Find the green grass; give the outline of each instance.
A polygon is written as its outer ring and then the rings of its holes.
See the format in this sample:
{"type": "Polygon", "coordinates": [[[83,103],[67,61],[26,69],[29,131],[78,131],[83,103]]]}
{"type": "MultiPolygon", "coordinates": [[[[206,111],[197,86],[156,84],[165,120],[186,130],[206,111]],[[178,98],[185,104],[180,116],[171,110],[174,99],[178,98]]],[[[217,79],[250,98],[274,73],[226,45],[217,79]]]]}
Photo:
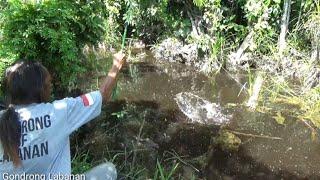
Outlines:
{"type": "Polygon", "coordinates": [[[78,152],[74,155],[74,156],[72,160],[72,173],[75,174],[80,174],[84,173],[89,170],[93,167],[92,163],[89,160],[89,152],[83,154],[78,152]]]}
{"type": "Polygon", "coordinates": [[[170,169],[166,170],[166,166],[165,168],[164,166],[160,164],[159,160],[157,160],[157,168],[154,175],[153,179],[156,180],[158,179],[163,180],[168,180],[173,179],[173,175],[178,168],[180,164],[179,163],[175,163],[170,169]]]}

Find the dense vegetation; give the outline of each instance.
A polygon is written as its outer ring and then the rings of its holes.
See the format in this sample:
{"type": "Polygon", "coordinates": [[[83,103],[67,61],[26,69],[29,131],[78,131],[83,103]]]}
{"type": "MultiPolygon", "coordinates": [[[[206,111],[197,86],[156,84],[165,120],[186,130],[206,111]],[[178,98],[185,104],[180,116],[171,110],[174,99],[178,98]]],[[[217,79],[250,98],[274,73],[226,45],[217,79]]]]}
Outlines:
{"type": "MultiPolygon", "coordinates": [[[[41,1],[31,0],[0,0],[0,74],[4,75],[4,70],[12,63],[23,58],[39,60],[48,68],[54,77],[55,90],[63,89],[67,93],[71,90],[77,88],[76,81],[78,77],[85,76],[90,70],[99,71],[102,65],[96,59],[101,59],[110,62],[110,53],[108,49],[120,49],[123,32],[127,29],[127,41],[140,40],[155,49],[168,39],[174,43],[179,42],[182,46],[193,45],[197,51],[194,64],[199,63],[203,65],[200,69],[209,75],[220,70],[235,71],[244,70],[248,72],[251,80],[248,87],[250,95],[259,94],[249,106],[255,109],[259,100],[271,111],[279,114],[276,119],[282,124],[284,119],[279,112],[286,110],[280,103],[287,103],[295,106],[295,113],[289,114],[303,120],[310,120],[316,127],[320,127],[320,99],[319,95],[320,70],[319,66],[320,56],[320,0],[231,0],[84,0],[45,0],[41,1]],[[257,78],[267,82],[259,96],[260,88],[254,89],[257,78]],[[290,85],[289,80],[293,80],[302,86],[295,89],[290,85]],[[94,49],[102,47],[104,51],[101,58],[94,49]],[[255,76],[253,69],[260,69],[262,73],[255,76]]],[[[91,166],[80,155],[80,159],[75,159],[74,163],[79,164],[74,171],[79,172],[86,170],[91,166]]],[[[161,165],[157,160],[156,177],[165,176],[161,165]]],[[[176,167],[172,165],[173,172],[176,167]]]]}
{"type": "Polygon", "coordinates": [[[146,44],[154,44],[170,37],[174,37],[186,44],[196,43],[201,56],[206,56],[207,61],[218,61],[222,63],[229,58],[238,61],[245,52],[259,57],[264,56],[274,57],[268,60],[279,61],[276,57],[279,52],[290,56],[290,49],[296,50],[300,53],[304,53],[308,56],[318,59],[318,48],[319,37],[317,30],[319,26],[319,2],[314,0],[283,1],[277,0],[260,1],[256,0],[242,0],[232,1],[210,0],[137,0],[77,1],[73,2],[67,1],[29,1],[24,2],[17,0],[13,1],[1,1],[1,51],[2,62],[0,66],[2,69],[13,60],[21,58],[31,58],[41,59],[56,75],[61,83],[65,85],[73,82],[77,72],[83,72],[83,58],[81,58],[81,51],[85,44],[95,44],[99,42],[104,42],[108,45],[116,47],[120,44],[121,35],[126,25],[129,25],[129,37],[143,40],[146,44]],[[284,11],[286,7],[290,8],[288,14],[284,11]],[[283,46],[283,36],[286,46],[283,46]]]}
{"type": "Polygon", "coordinates": [[[129,37],[143,40],[146,44],[154,44],[170,37],[174,37],[186,44],[197,43],[200,56],[207,56],[206,61],[218,61],[222,64],[228,57],[238,62],[244,53],[252,54],[256,57],[266,56],[274,57],[268,60],[278,61],[277,56],[279,52],[289,56],[292,49],[318,60],[319,24],[319,2],[314,0],[283,1],[277,0],[258,1],[254,0],[223,1],[219,0],[151,0],[139,0],[77,1],[73,2],[67,1],[44,1],[40,3],[35,1],[28,1],[24,2],[17,0],[13,1],[1,1],[1,51],[2,62],[0,66],[2,69],[13,60],[21,58],[39,59],[55,73],[61,83],[65,85],[72,83],[77,73],[84,71],[83,60],[80,55],[85,44],[94,44],[104,41],[107,45],[117,47],[120,43],[121,35],[126,25],[129,25],[129,37]],[[288,4],[290,5],[288,14],[284,11],[288,4]],[[278,45],[283,38],[286,45],[278,45]]]}
{"type": "Polygon", "coordinates": [[[76,75],[78,73],[84,72],[83,63],[80,52],[85,44],[93,44],[102,39],[104,31],[103,22],[103,3],[95,2],[90,3],[84,2],[77,2],[73,3],[69,1],[45,1],[41,4],[29,2],[30,3],[24,3],[20,1],[9,1],[1,14],[1,48],[0,53],[3,60],[0,66],[2,70],[9,62],[19,59],[38,59],[42,61],[44,65],[48,67],[54,75],[54,79],[65,86],[69,85],[75,81],[76,75]]]}

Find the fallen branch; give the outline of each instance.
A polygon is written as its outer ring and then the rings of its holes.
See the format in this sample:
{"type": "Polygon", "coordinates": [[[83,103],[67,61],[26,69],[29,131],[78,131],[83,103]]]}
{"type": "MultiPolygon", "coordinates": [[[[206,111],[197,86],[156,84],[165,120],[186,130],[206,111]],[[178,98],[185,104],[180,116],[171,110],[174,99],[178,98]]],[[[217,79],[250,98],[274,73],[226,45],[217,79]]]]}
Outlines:
{"type": "Polygon", "coordinates": [[[252,44],[253,38],[255,32],[253,28],[245,38],[244,40],[237,51],[234,55],[234,60],[236,64],[240,64],[241,60],[241,58],[247,48],[252,44]]]}
{"type": "Polygon", "coordinates": [[[257,77],[254,82],[254,84],[252,90],[252,94],[249,99],[247,103],[247,105],[250,109],[255,110],[258,103],[258,100],[260,92],[261,91],[264,80],[263,75],[259,73],[257,77]]]}
{"type": "Polygon", "coordinates": [[[278,137],[267,136],[265,135],[260,135],[250,134],[238,132],[237,131],[227,130],[228,131],[234,134],[239,135],[251,137],[258,138],[262,138],[276,140],[282,140],[282,138],[278,137]]]}
{"type": "MultiPolygon", "coordinates": [[[[252,27],[251,27],[249,32],[248,34],[245,38],[236,52],[231,54],[231,56],[229,57],[231,61],[234,65],[240,65],[242,60],[241,59],[241,58],[244,54],[247,49],[251,46],[254,41],[254,36],[258,31],[259,33],[260,29],[254,26],[252,27]]],[[[270,16],[269,15],[268,8],[266,8],[263,13],[259,18],[256,24],[260,24],[263,21],[265,21],[266,17],[270,16]]]]}

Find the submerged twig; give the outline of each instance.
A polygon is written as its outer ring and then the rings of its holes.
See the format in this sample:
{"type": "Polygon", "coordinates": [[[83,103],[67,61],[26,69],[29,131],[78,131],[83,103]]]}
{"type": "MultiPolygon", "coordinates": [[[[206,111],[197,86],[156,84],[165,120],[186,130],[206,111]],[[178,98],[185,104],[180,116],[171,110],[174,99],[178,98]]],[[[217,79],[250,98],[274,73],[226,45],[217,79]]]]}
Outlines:
{"type": "Polygon", "coordinates": [[[311,126],[306,120],[302,119],[301,121],[313,132],[311,133],[317,134],[317,133],[316,129],[311,126]]]}
{"type": "Polygon", "coordinates": [[[262,135],[249,134],[235,131],[230,130],[226,130],[234,134],[246,136],[251,137],[258,138],[262,138],[276,140],[282,140],[282,138],[278,137],[274,137],[270,136],[262,135]]]}

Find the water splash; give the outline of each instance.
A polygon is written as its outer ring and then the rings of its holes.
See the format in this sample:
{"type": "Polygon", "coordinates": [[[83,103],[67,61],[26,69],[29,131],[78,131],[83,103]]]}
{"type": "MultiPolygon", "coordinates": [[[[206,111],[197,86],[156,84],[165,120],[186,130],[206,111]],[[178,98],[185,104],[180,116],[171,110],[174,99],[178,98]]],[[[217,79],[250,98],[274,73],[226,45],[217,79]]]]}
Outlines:
{"type": "Polygon", "coordinates": [[[223,113],[222,110],[221,106],[215,103],[212,103],[198,96],[188,92],[181,92],[183,93],[176,94],[175,100],[177,104],[180,109],[187,117],[191,119],[192,122],[196,122],[204,124],[214,124],[218,125],[225,124],[229,122],[231,117],[230,116],[223,113]]]}

